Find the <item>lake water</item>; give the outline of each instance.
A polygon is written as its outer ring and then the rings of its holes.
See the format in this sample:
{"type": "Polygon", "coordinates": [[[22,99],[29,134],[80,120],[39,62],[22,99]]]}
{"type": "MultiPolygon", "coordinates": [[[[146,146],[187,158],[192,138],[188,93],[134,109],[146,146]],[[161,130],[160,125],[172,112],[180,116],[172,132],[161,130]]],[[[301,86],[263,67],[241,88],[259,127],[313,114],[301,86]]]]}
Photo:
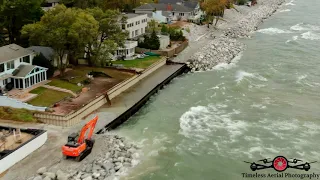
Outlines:
{"type": "MultiPolygon", "coordinates": [[[[165,179],[176,180],[238,180],[243,178],[241,173],[252,173],[248,164],[242,161],[256,162],[260,159],[271,158],[282,155],[288,158],[295,158],[310,162],[319,161],[311,165],[311,169],[306,173],[320,173],[320,147],[319,141],[320,135],[320,98],[319,94],[320,84],[320,20],[319,16],[320,0],[295,0],[284,4],[274,15],[262,24],[259,31],[254,33],[251,39],[242,40],[247,46],[247,50],[230,65],[224,64],[217,66],[215,70],[184,75],[175,79],[155,96],[135,115],[115,131],[142,146],[143,155],[139,164],[128,173],[123,179],[146,180],[161,180],[165,179]]],[[[307,172],[289,169],[284,172],[295,173],[305,173],[307,172]]],[[[277,173],[270,169],[256,172],[263,173],[277,173]]]]}

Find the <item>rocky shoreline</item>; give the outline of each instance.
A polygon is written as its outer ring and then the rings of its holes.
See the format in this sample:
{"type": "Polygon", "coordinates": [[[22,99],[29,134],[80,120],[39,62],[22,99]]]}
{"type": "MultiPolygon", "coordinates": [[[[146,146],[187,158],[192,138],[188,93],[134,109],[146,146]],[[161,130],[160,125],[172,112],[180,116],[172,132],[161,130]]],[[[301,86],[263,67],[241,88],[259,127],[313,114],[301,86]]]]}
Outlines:
{"type": "Polygon", "coordinates": [[[113,180],[122,175],[130,168],[137,164],[139,156],[138,148],[137,146],[127,142],[124,138],[117,135],[109,135],[105,134],[100,137],[104,142],[103,152],[95,157],[95,160],[87,162],[83,159],[84,162],[80,168],[71,170],[67,172],[68,167],[62,168],[64,170],[59,170],[55,172],[49,172],[45,166],[37,170],[37,175],[28,179],[29,180],[113,180]]]}
{"type": "Polygon", "coordinates": [[[245,50],[245,45],[236,39],[241,38],[250,37],[250,35],[253,31],[257,30],[258,26],[266,19],[276,12],[280,5],[286,1],[284,0],[264,0],[259,2],[260,3],[258,8],[252,11],[242,19],[238,23],[224,31],[219,37],[217,37],[206,45],[199,51],[190,58],[187,63],[190,68],[191,68],[191,72],[198,71],[204,71],[213,69],[217,64],[222,63],[229,63],[241,52],[245,50]]]}

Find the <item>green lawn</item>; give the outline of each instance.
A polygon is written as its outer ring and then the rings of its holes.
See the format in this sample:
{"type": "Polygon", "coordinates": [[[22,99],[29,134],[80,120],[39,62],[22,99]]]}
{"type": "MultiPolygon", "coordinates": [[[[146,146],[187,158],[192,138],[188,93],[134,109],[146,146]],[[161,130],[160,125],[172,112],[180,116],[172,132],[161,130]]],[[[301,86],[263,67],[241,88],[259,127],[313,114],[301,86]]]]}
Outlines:
{"type": "Polygon", "coordinates": [[[33,117],[33,113],[35,112],[25,109],[17,109],[9,107],[5,107],[1,106],[0,109],[0,115],[1,119],[10,120],[20,121],[27,122],[34,122],[37,120],[33,117]]]}
{"type": "Polygon", "coordinates": [[[53,86],[54,86],[70,90],[74,92],[77,92],[81,90],[82,88],[81,86],[77,86],[77,85],[64,80],[54,79],[49,83],[48,84],[48,85],[53,86]]]}
{"type": "Polygon", "coordinates": [[[161,59],[161,57],[159,56],[149,56],[147,57],[146,57],[142,59],[129,60],[121,61],[114,61],[111,63],[116,64],[121,64],[125,67],[130,68],[128,67],[140,68],[144,69],[148,67],[152,64],[161,59]]]}
{"type": "Polygon", "coordinates": [[[29,92],[32,93],[37,94],[39,95],[35,98],[27,102],[28,103],[36,106],[40,106],[49,107],[55,103],[63,99],[68,96],[70,96],[70,94],[63,92],[53,90],[41,87],[39,87],[35,89],[29,92]]]}

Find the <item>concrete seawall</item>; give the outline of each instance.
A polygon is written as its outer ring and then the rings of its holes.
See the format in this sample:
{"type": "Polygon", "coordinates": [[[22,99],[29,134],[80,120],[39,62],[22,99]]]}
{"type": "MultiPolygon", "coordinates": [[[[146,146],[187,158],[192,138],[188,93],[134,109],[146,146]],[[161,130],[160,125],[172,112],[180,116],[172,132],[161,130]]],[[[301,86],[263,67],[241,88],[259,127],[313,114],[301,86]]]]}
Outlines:
{"type": "Polygon", "coordinates": [[[136,86],[134,91],[132,92],[125,93],[121,101],[125,101],[125,107],[124,109],[123,104],[119,103],[119,104],[112,108],[106,108],[104,112],[112,113],[112,111],[116,112],[112,118],[108,120],[104,119],[100,120],[99,131],[98,129],[97,135],[116,128],[127,120],[139,110],[148,101],[150,97],[156,93],[161,89],[173,79],[178,76],[184,73],[190,71],[186,64],[177,64],[168,62],[166,65],[158,70],[151,76],[136,86]],[[135,98],[128,101],[125,100],[125,97],[135,98]],[[103,128],[101,122],[105,124],[103,128]]]}

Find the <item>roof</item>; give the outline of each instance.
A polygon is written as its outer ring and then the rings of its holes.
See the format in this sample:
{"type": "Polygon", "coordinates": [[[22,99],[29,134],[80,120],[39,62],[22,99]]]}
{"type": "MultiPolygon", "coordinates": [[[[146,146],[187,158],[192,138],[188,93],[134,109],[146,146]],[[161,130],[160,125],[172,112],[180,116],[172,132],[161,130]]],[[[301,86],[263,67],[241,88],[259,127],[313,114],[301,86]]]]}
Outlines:
{"type": "MultiPolygon", "coordinates": [[[[134,9],[135,10],[148,10],[152,11],[155,10],[168,11],[168,4],[163,4],[165,3],[160,4],[159,2],[158,4],[152,3],[148,3],[150,4],[145,4],[134,9]]],[[[181,12],[189,12],[193,11],[193,8],[190,8],[186,6],[182,5],[175,4],[171,4],[172,10],[172,11],[181,12]]]]}
{"type": "Polygon", "coordinates": [[[47,59],[50,61],[53,60],[54,52],[54,51],[51,47],[39,46],[33,46],[26,48],[33,51],[33,52],[40,53],[47,59]]]}
{"type": "Polygon", "coordinates": [[[25,64],[21,65],[17,68],[19,70],[15,71],[17,72],[13,74],[13,76],[20,77],[24,77],[30,73],[36,66],[32,65],[23,65],[25,64]]]}
{"type": "Polygon", "coordinates": [[[34,53],[30,50],[24,48],[18,45],[14,44],[9,44],[11,45],[8,45],[0,47],[0,63],[6,62],[12,60],[25,56],[32,54],[34,53]]]}
{"type": "Polygon", "coordinates": [[[141,15],[143,14],[141,14],[127,13],[123,15],[128,18],[128,19],[136,17],[141,15]]]}
{"type": "Polygon", "coordinates": [[[192,9],[196,8],[197,4],[198,4],[198,0],[187,0],[189,1],[183,0],[159,0],[158,3],[161,4],[174,4],[181,3],[185,6],[189,8],[194,8],[192,9]]]}

